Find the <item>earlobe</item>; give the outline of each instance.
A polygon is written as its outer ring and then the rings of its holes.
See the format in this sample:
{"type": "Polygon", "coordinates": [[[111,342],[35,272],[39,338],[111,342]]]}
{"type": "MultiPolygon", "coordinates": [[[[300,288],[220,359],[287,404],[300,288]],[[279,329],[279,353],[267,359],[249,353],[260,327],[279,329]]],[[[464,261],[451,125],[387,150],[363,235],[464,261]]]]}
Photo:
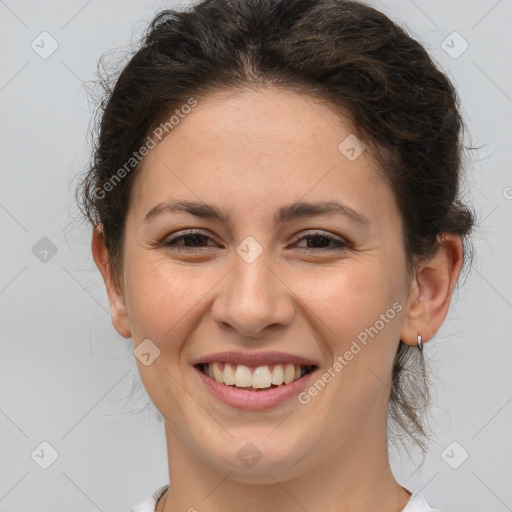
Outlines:
{"type": "Polygon", "coordinates": [[[113,273],[109,255],[105,242],[103,227],[101,224],[94,228],[92,236],[91,247],[94,260],[104,280],[110,306],[111,318],[114,327],[120,335],[126,338],[131,338],[131,332],[130,325],[125,303],[123,292],[113,273]]]}
{"type": "Polygon", "coordinates": [[[421,333],[423,343],[432,339],[443,323],[448,312],[453,291],[462,266],[463,256],[463,248],[460,236],[449,233],[443,233],[439,238],[439,247],[432,257],[418,265],[417,273],[411,284],[411,293],[401,333],[401,341],[412,346],[417,344],[417,334],[421,333]]]}

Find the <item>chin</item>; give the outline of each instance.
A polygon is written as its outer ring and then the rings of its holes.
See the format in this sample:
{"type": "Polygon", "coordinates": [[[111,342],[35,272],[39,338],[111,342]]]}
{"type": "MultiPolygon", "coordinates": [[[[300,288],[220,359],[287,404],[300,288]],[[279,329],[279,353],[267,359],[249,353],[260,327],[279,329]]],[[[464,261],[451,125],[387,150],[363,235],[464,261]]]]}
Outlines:
{"type": "Polygon", "coordinates": [[[267,438],[269,430],[259,436],[251,435],[244,436],[241,435],[231,442],[230,446],[218,444],[211,448],[203,447],[203,453],[207,453],[211,464],[222,470],[230,473],[229,478],[238,482],[263,485],[268,484],[275,484],[275,478],[280,474],[279,480],[287,480],[299,472],[298,465],[304,457],[303,453],[297,451],[297,447],[292,443],[286,444],[283,438],[276,437],[272,440],[267,438]],[[222,447],[219,453],[217,447],[222,447]]]}

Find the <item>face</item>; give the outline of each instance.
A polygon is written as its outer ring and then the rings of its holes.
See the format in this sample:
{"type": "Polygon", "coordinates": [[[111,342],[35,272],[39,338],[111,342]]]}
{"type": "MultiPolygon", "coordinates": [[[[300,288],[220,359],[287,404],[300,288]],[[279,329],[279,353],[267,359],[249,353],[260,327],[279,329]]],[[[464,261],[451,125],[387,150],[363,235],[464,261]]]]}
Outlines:
{"type": "Polygon", "coordinates": [[[164,418],[170,439],[199,457],[205,464],[228,471],[240,479],[254,479],[268,471],[291,475],[309,471],[328,457],[340,456],[384,435],[393,361],[398,345],[409,287],[402,235],[402,222],[390,188],[379,178],[368,150],[356,157],[342,142],[352,133],[351,124],[324,105],[295,93],[267,90],[212,94],[203,100],[146,156],[133,187],[125,231],[121,307],[116,323],[133,337],[135,348],[144,340],[160,354],[147,366],[137,359],[138,370],[151,399],[164,418]],[[230,352],[253,368],[267,365],[272,378],[278,361],[267,355],[271,352],[285,353],[280,359],[313,363],[316,369],[297,381],[264,391],[235,390],[221,383],[214,391],[195,364],[202,361],[227,362],[220,352],[230,352]],[[326,211],[289,207],[299,202],[315,205],[336,202],[343,206],[326,211]],[[211,206],[193,211],[168,207],[173,201],[200,202],[211,206]],[[243,450],[263,456],[254,468],[241,464],[243,450]],[[261,355],[262,359],[241,359],[243,355],[261,355]],[[285,386],[294,387],[290,395],[282,396],[285,386]]]}

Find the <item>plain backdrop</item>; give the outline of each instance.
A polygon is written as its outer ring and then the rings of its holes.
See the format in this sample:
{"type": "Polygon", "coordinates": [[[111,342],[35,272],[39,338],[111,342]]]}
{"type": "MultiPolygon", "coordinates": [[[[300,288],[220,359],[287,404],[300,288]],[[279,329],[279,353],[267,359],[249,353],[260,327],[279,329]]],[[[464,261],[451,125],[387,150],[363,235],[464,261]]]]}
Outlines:
{"type": "MultiPolygon", "coordinates": [[[[64,1],[0,0],[0,126],[1,172],[0,203],[1,246],[0,283],[0,391],[0,512],[123,511],[139,503],[158,486],[168,483],[167,460],[163,426],[139,381],[130,340],[123,340],[111,326],[105,289],[90,255],[88,226],[76,219],[77,209],[73,202],[73,178],[83,169],[90,155],[86,139],[93,106],[86,95],[85,83],[95,78],[96,62],[105,51],[118,48],[120,56],[135,42],[158,9],[178,6],[175,2],[131,0],[70,0],[64,1]]],[[[425,464],[415,472],[418,461],[404,453],[393,455],[393,465],[398,481],[414,490],[422,490],[429,502],[444,511],[497,512],[512,510],[512,347],[510,329],[512,315],[511,232],[512,210],[511,136],[512,93],[511,48],[512,1],[508,0],[390,0],[373,4],[409,29],[426,47],[457,87],[473,145],[483,146],[470,162],[465,196],[473,203],[480,222],[474,236],[475,258],[472,270],[455,294],[448,318],[435,339],[424,348],[431,363],[436,389],[432,423],[436,434],[425,464]]]]}

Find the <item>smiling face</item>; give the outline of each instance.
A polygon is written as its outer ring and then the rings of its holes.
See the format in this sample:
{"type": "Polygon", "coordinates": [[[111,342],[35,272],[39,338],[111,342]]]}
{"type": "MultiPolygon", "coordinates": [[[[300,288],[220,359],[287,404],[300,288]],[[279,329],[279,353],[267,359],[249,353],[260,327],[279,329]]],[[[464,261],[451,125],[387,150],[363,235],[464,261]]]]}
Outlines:
{"type": "Polygon", "coordinates": [[[337,147],[352,132],[349,124],[324,105],[294,93],[269,89],[209,95],[146,157],[133,186],[125,229],[122,292],[117,299],[110,294],[115,324],[122,334],[133,336],[135,348],[147,338],[160,349],[160,355],[148,366],[137,360],[141,377],[150,397],[166,421],[168,439],[177,452],[186,450],[204,464],[234,473],[240,480],[257,478],[256,473],[277,472],[290,476],[305,473],[325,463],[326,458],[345,456],[383,444],[393,363],[399,341],[409,291],[401,219],[390,188],[379,178],[367,150],[352,162],[337,147]],[[227,351],[256,353],[278,351],[306,358],[318,365],[299,400],[297,394],[271,407],[245,410],[225,403],[204,383],[205,378],[193,364],[209,355],[227,351]],[[250,441],[263,456],[253,469],[242,465],[237,453],[250,441]],[[340,203],[325,213],[289,206],[296,203],[340,203]],[[307,392],[326,373],[332,377],[320,391],[307,392]],[[180,201],[189,205],[176,210],[170,207],[180,201]],[[190,208],[192,202],[210,206],[190,208]]]}

